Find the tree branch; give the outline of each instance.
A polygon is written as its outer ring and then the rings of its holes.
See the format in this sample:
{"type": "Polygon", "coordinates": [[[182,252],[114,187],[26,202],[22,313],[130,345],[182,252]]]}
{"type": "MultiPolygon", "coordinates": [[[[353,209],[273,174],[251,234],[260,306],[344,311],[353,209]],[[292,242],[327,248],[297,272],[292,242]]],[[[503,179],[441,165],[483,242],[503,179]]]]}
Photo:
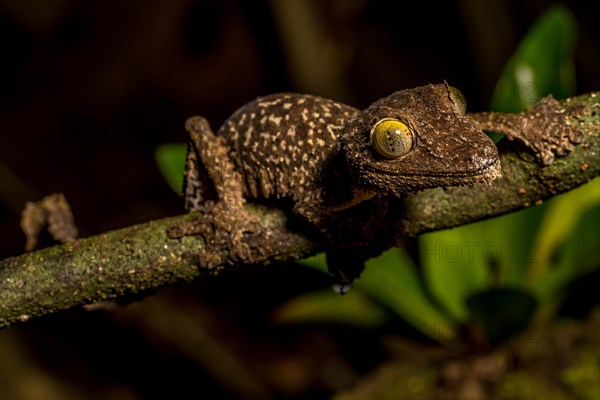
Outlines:
{"type": "MultiPolygon", "coordinates": [[[[172,239],[167,236],[167,228],[175,223],[202,216],[196,214],[188,214],[129,227],[84,239],[74,243],[49,248],[0,261],[0,327],[76,306],[143,292],[204,275],[215,274],[225,268],[237,268],[242,266],[222,265],[210,271],[199,269],[197,261],[203,249],[202,239],[195,237],[172,239]]],[[[400,236],[415,236],[424,232],[452,227],[518,210],[536,204],[548,198],[581,185],[600,174],[600,93],[592,93],[566,100],[571,105],[579,104],[587,106],[585,118],[569,119],[569,124],[575,124],[585,136],[584,142],[576,147],[572,153],[545,167],[538,165],[530,155],[513,150],[505,140],[500,145],[503,177],[492,185],[480,184],[468,187],[429,190],[405,197],[406,212],[396,223],[400,236]]],[[[261,257],[261,263],[296,260],[324,250],[323,246],[313,242],[308,237],[287,228],[285,215],[281,210],[254,205],[247,205],[249,212],[258,215],[268,233],[264,239],[269,252],[261,257]]]]}

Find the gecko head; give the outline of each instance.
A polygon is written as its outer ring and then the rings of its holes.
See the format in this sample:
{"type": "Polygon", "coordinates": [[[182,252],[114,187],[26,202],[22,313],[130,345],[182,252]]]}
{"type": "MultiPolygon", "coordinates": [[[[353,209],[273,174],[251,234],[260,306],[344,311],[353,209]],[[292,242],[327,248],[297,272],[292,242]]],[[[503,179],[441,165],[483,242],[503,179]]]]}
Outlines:
{"type": "Polygon", "coordinates": [[[457,186],[492,181],[500,176],[500,163],[496,145],[465,115],[466,107],[464,98],[458,90],[444,83],[400,91],[378,101],[356,115],[347,125],[339,142],[339,147],[356,188],[379,194],[400,196],[405,193],[438,187],[457,186]]]}

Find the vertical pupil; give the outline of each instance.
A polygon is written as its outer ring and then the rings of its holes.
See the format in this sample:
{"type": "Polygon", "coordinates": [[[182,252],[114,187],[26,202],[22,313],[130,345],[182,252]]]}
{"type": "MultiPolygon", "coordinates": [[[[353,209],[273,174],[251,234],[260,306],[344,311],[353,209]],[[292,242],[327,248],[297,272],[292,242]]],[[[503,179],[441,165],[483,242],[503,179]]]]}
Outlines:
{"type": "Polygon", "coordinates": [[[394,140],[393,136],[395,133],[395,131],[390,129],[387,130],[388,144],[389,146],[392,151],[396,150],[395,149],[394,140]]]}
{"type": "Polygon", "coordinates": [[[401,141],[399,139],[400,131],[396,128],[389,128],[387,130],[386,129],[388,145],[390,150],[395,153],[396,152],[401,141]]]}

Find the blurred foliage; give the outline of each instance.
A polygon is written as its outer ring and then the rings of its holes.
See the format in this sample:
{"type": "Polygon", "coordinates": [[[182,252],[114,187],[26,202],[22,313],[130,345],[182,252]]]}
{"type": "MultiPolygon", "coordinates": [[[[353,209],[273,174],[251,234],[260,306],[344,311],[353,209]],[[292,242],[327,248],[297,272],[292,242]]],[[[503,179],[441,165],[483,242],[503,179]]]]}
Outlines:
{"type": "Polygon", "coordinates": [[[363,327],[377,327],[385,323],[389,317],[388,312],[359,291],[350,291],[347,296],[331,296],[331,290],[325,289],[313,293],[307,297],[301,297],[288,301],[284,307],[280,307],[273,315],[273,322],[278,323],[292,323],[308,322],[312,323],[319,322],[329,324],[335,323],[346,324],[363,327]]]}
{"type": "Polygon", "coordinates": [[[575,78],[574,59],[577,31],[577,25],[575,19],[569,10],[561,5],[555,5],[547,10],[538,20],[525,37],[512,57],[508,60],[496,85],[490,106],[491,110],[501,112],[516,113],[538,102],[541,97],[551,94],[560,99],[572,96],[575,92],[575,78]]]}
{"type": "MultiPolygon", "coordinates": [[[[450,319],[432,303],[418,275],[417,269],[409,255],[402,248],[392,248],[379,257],[368,261],[365,270],[362,274],[360,279],[355,282],[355,288],[350,293],[357,292],[376,301],[380,305],[403,318],[423,334],[440,341],[446,341],[454,339],[455,333],[450,319]]],[[[321,254],[298,262],[301,264],[319,270],[326,273],[325,255],[321,254]]],[[[313,294],[309,293],[293,300],[295,309],[311,306],[313,294]]],[[[331,312],[330,319],[335,321],[339,319],[334,315],[340,311],[334,309],[320,310],[320,313],[331,312]]],[[[343,298],[329,289],[322,297],[343,298]]],[[[289,309],[289,304],[284,304],[277,311],[279,315],[285,314],[289,309]]],[[[363,317],[358,315],[353,318],[359,322],[363,317]]]]}
{"type": "Polygon", "coordinates": [[[562,371],[561,376],[561,382],[575,392],[580,399],[589,400],[598,400],[600,393],[600,388],[598,384],[598,380],[600,376],[600,352],[598,348],[583,348],[576,352],[571,366],[562,371]]]}
{"type": "MultiPolygon", "coordinates": [[[[562,99],[575,94],[576,84],[574,60],[577,32],[577,26],[575,18],[567,8],[557,3],[543,14],[522,41],[514,54],[507,62],[495,87],[490,104],[490,111],[510,113],[517,113],[537,103],[539,99],[550,94],[557,98],[562,99]]],[[[496,142],[504,136],[492,132],[490,136],[496,142]]]]}
{"type": "Polygon", "coordinates": [[[155,160],[162,175],[171,188],[178,194],[181,195],[182,193],[185,163],[187,147],[185,144],[177,143],[166,143],[157,147],[155,151],[155,160]]]}

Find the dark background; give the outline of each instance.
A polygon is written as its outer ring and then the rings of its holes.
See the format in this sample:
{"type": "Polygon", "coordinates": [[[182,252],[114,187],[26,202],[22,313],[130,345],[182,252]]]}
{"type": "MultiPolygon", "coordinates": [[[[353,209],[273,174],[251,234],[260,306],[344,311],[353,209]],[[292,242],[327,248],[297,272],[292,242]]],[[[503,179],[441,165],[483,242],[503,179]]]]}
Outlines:
{"type": "MultiPolygon", "coordinates": [[[[4,0],[0,2],[0,229],[2,236],[1,257],[20,254],[25,240],[19,228],[19,217],[25,201],[36,200],[55,191],[64,193],[72,206],[80,232],[85,236],[181,212],[181,202],[162,181],[152,154],[159,143],[187,140],[183,125],[186,118],[197,113],[207,117],[215,128],[237,108],[257,96],[280,91],[311,92],[362,107],[396,90],[446,80],[463,91],[471,110],[485,110],[502,66],[530,25],[551,2],[545,1],[481,1],[432,4],[420,1],[408,5],[382,1],[274,1],[272,6],[262,1],[148,1],[4,0]]],[[[589,1],[569,4],[579,24],[580,31],[576,57],[578,93],[600,88],[597,67],[600,63],[599,24],[589,1]]]]}
{"type": "MultiPolygon", "coordinates": [[[[154,149],[163,142],[185,142],[184,119],[197,113],[208,118],[214,129],[238,107],[257,96],[280,91],[306,92],[333,98],[361,108],[396,90],[445,80],[462,90],[472,111],[485,110],[502,67],[532,23],[553,2],[547,1],[459,1],[455,2],[327,1],[266,1],[118,0],[91,1],[63,0],[0,0],[0,258],[21,254],[25,241],[18,222],[25,203],[55,192],[63,192],[71,205],[82,237],[183,212],[181,199],[165,184],[154,162],[154,149]]],[[[202,379],[204,390],[223,390],[208,373],[187,359],[154,357],[136,335],[103,314],[95,317],[76,311],[9,330],[23,341],[58,349],[62,370],[45,355],[36,367],[52,371],[82,392],[107,390],[105,380],[117,379],[129,384],[126,394],[134,393],[153,379],[152,369],[160,381],[162,368],[197,374],[187,379],[184,372],[177,384],[202,379]],[[145,368],[130,360],[104,377],[97,369],[109,361],[110,349],[122,355],[124,345],[145,368]],[[104,343],[98,347],[88,346],[92,340],[104,343]],[[84,330],[74,335],[73,324],[84,330]],[[74,348],[65,347],[64,341],[75,343],[74,348]]],[[[205,298],[194,307],[204,309],[209,321],[222,316],[220,331],[255,328],[262,311],[247,311],[242,320],[236,307],[265,288],[253,305],[258,310],[268,309],[293,292],[327,283],[309,271],[291,268],[285,272],[261,272],[239,280],[218,277],[210,288],[202,287],[205,298]]],[[[600,25],[591,1],[567,2],[580,27],[575,61],[579,94],[600,88],[600,25]]],[[[274,392],[292,396],[325,392],[336,388],[312,382],[306,386],[278,388],[274,392]]],[[[266,354],[265,343],[260,345],[232,334],[228,341],[243,346],[257,346],[247,357],[266,354]]],[[[377,349],[368,349],[357,354],[371,353],[354,366],[354,372],[375,363],[377,349]]],[[[147,394],[168,393],[174,384],[153,382],[156,391],[147,394]]],[[[13,365],[0,355],[0,375],[13,365]]],[[[298,359],[270,348],[277,360],[298,359]]],[[[303,352],[302,338],[284,336],[303,352]]],[[[182,295],[195,289],[184,286],[174,298],[182,295]]],[[[319,345],[326,349],[331,344],[329,336],[319,345]]],[[[181,394],[194,392],[185,386],[181,394]]]]}

